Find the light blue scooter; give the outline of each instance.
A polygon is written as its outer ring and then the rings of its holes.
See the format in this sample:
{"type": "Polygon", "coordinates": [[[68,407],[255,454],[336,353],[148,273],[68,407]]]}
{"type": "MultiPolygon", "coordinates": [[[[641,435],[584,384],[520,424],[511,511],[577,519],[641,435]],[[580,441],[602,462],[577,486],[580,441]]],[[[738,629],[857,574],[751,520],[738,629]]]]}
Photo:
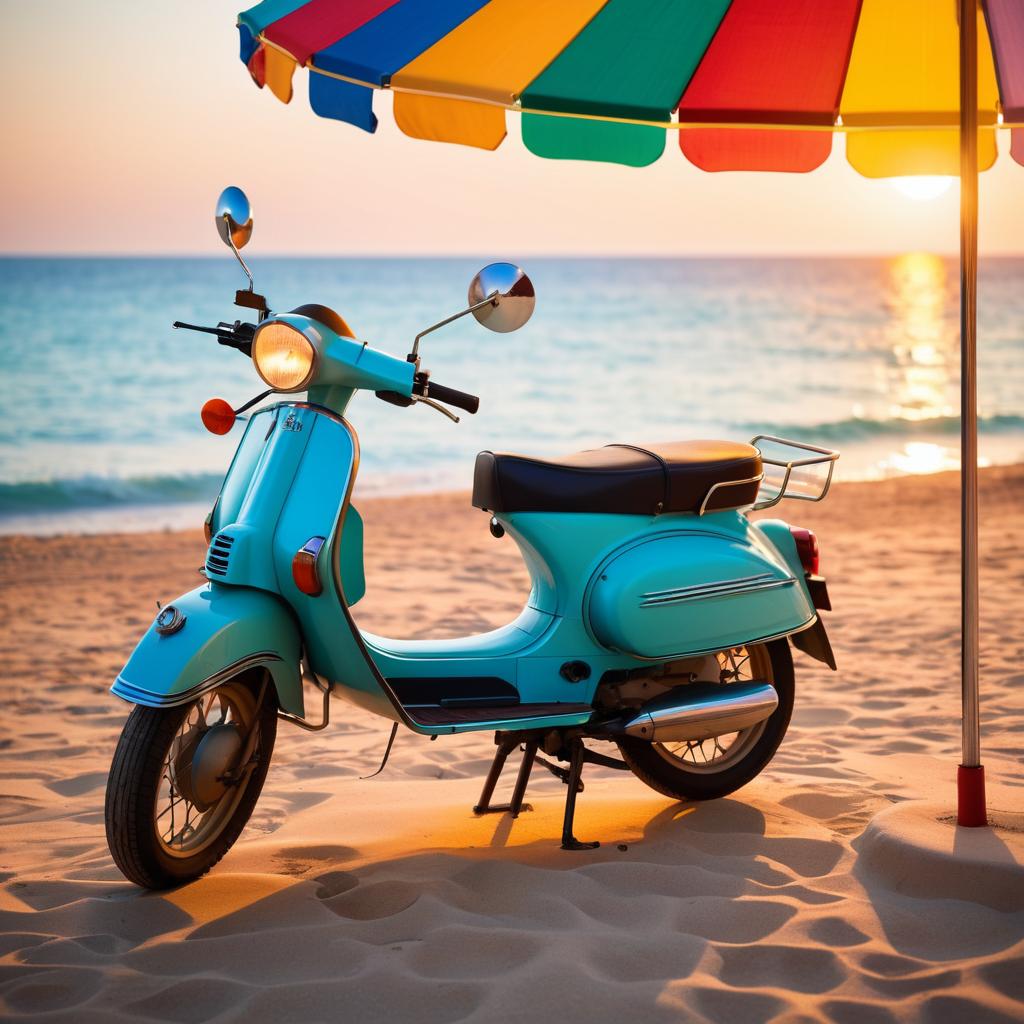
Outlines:
{"type": "MultiPolygon", "coordinates": [[[[405,359],[358,342],[340,315],[319,304],[270,314],[238,252],[252,233],[251,209],[243,192],[224,191],[215,213],[218,230],[250,278],[235,302],[256,310],[258,323],[200,328],[249,356],[268,390],[244,409],[275,392],[290,397],[252,412],[207,524],[208,546],[203,585],[162,608],[115,682],[112,692],[134,704],[113,758],[106,798],[106,831],[114,859],[128,879],[154,889],[194,879],[219,860],[240,834],[262,789],[280,720],[311,730],[328,725],[330,696],[341,697],[394,723],[384,762],[399,725],[426,736],[493,730],[498,750],[474,812],[520,812],[531,770],[538,762],[567,784],[562,848],[590,848],[573,836],[573,815],[584,762],[631,770],[646,784],[676,800],[720,798],[751,780],[768,764],[787,730],[795,685],[789,643],[835,668],[832,652],[817,610],[830,607],[813,534],[776,520],[751,521],[744,513],[792,497],[819,501],[828,490],[837,453],[762,436],[750,444],[704,441],[637,446],[616,444],[554,460],[483,451],[477,458],[472,504],[488,512],[491,533],[513,538],[528,565],[532,591],[516,620],[487,634],[451,640],[398,641],[362,632],[351,615],[364,590],[361,519],[349,501],[359,462],[359,441],[344,412],[359,388],[399,407],[425,405],[458,420],[447,405],[474,414],[478,398],[435,383],[420,365],[421,337],[468,312],[493,331],[512,331],[528,321],[536,301],[529,277],[511,264],[492,264],[472,280],[468,308],[421,333],[405,359]],[[490,803],[506,757],[521,746],[523,757],[509,805],[490,803]],[[303,694],[304,678],[324,695],[318,723],[310,722],[303,694]],[[621,758],[595,752],[586,741],[613,742],[621,758]]],[[[226,433],[237,412],[215,399],[202,410],[208,429],[226,433]]]]}

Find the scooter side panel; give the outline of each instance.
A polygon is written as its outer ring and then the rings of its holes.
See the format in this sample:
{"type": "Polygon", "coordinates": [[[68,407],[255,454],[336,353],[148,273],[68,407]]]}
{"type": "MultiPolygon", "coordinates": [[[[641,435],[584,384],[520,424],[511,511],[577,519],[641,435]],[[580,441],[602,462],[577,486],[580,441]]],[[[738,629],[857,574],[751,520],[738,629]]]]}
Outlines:
{"type": "Polygon", "coordinates": [[[296,621],[281,599],[262,590],[207,584],[183,595],[166,608],[175,608],[185,620],[174,632],[163,634],[158,630],[159,618],[147,630],[114,683],[112,692],[125,700],[151,707],[170,707],[189,702],[208,689],[243,670],[263,666],[270,671],[281,707],[290,714],[303,715],[303,694],[299,672],[300,642],[296,621]]]}
{"type": "Polygon", "coordinates": [[[630,547],[609,559],[601,568],[587,598],[587,618],[596,638],[606,646],[646,660],[659,660],[726,648],[792,632],[814,621],[816,613],[799,579],[773,549],[752,532],[741,539],[693,529],[666,533],[630,547]]]}

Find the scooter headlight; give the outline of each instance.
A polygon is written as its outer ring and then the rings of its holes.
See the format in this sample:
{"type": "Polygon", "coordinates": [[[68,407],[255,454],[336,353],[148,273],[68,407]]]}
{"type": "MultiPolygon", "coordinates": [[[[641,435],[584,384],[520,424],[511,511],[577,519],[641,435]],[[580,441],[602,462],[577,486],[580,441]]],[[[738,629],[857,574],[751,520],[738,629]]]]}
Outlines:
{"type": "Polygon", "coordinates": [[[316,354],[314,347],[303,333],[290,325],[279,321],[269,321],[258,328],[253,338],[252,357],[256,370],[269,387],[278,392],[293,392],[305,389],[313,376],[316,354]]]}

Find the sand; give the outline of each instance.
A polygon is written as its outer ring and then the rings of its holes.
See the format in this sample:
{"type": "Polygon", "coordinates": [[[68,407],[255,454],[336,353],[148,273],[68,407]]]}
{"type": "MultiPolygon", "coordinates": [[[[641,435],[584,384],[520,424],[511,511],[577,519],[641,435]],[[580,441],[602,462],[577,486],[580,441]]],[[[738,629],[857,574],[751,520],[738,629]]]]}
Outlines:
{"type": "MultiPolygon", "coordinates": [[[[788,735],[769,770],[730,799],[699,805],[673,804],[628,775],[589,769],[576,834],[604,843],[596,852],[568,853],[558,850],[563,788],[539,771],[527,796],[534,809],[516,821],[470,814],[494,746],[488,733],[432,742],[403,732],[385,774],[360,782],[378,763],[388,724],[336,702],[332,727],[312,736],[283,725],[264,795],[242,840],[209,877],[172,893],[144,894],[122,881],[106,852],[102,820],[103,790],[111,753],[127,708],[105,691],[161,600],[196,585],[204,548],[200,533],[0,540],[0,653],[9,697],[0,728],[0,1006],[6,1019],[203,1021],[689,1021],[986,1022],[1024,1019],[1024,919],[1015,885],[1005,901],[935,897],[924,866],[909,894],[892,873],[866,867],[856,852],[871,816],[901,800],[925,800],[951,809],[959,745],[957,495],[954,475],[837,486],[823,506],[783,505],[779,513],[818,532],[835,610],[827,619],[841,668],[836,675],[798,654],[796,712],[788,735]]],[[[494,540],[464,494],[365,502],[369,594],[355,612],[364,627],[396,636],[454,635],[499,624],[518,610],[526,581],[511,540],[494,540]],[[458,566],[449,577],[435,571],[441,555],[458,566]]],[[[1011,814],[1024,808],[1024,514],[1024,467],[983,473],[983,740],[991,806],[1011,814]]],[[[993,830],[992,841],[1007,848],[1022,837],[993,830]]]]}

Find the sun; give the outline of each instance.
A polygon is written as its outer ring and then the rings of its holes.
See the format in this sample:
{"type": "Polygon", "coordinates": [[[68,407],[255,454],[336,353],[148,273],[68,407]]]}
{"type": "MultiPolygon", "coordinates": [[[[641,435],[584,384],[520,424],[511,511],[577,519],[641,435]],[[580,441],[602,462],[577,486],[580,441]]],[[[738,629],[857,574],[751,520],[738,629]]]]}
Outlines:
{"type": "Polygon", "coordinates": [[[923,202],[933,200],[946,193],[957,178],[950,176],[905,176],[891,179],[890,184],[898,191],[907,197],[916,201],[923,202]]]}

